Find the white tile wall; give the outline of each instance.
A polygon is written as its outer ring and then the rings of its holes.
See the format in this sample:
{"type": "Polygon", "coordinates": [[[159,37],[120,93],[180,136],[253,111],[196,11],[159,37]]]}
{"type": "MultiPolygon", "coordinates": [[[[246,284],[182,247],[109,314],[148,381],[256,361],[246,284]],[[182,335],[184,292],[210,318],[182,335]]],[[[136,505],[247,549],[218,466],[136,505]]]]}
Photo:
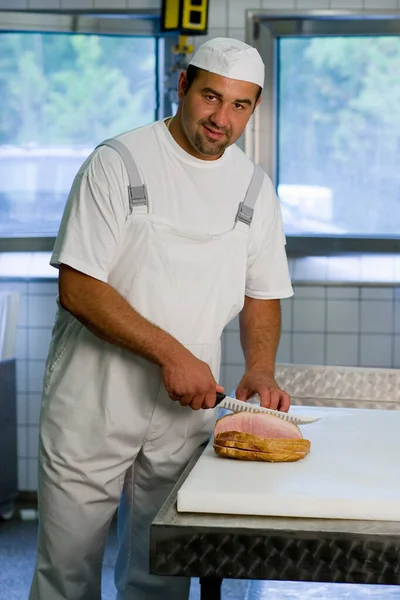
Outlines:
{"type": "Polygon", "coordinates": [[[286,332],[282,332],[278,349],[277,356],[277,363],[293,363],[292,356],[292,349],[293,337],[292,333],[286,332]]]}
{"type": "Polygon", "coordinates": [[[31,327],[29,330],[29,335],[28,352],[31,357],[35,357],[35,359],[46,359],[47,357],[50,342],[51,338],[51,327],[41,328],[31,327]]]}
{"type": "Polygon", "coordinates": [[[292,327],[292,323],[293,319],[292,320],[293,306],[293,299],[291,298],[281,300],[282,323],[282,332],[291,331],[292,327]]]}
{"type": "Polygon", "coordinates": [[[329,7],[329,0],[296,0],[296,7],[299,9],[316,9],[314,10],[323,9],[328,9],[329,7]]]}
{"type": "Polygon", "coordinates": [[[127,0],[127,5],[129,9],[142,9],[144,8],[153,10],[156,9],[160,9],[161,7],[161,0],[146,0],[145,2],[142,0],[127,0]]]}
{"type": "Polygon", "coordinates": [[[323,333],[298,333],[293,335],[293,363],[300,364],[309,364],[318,365],[325,364],[324,349],[325,351],[325,339],[326,335],[323,333]]]}
{"type": "Polygon", "coordinates": [[[43,386],[43,380],[45,365],[45,360],[41,361],[33,359],[28,361],[28,387],[29,393],[41,393],[43,386]]]}
{"type": "Polygon", "coordinates": [[[28,393],[28,361],[23,359],[17,361],[16,371],[17,387],[17,392],[28,393]]]}
{"type": "MultiPolygon", "coordinates": [[[[104,9],[108,9],[112,7],[114,9],[123,9],[128,8],[127,4],[127,0],[113,0],[111,3],[110,0],[94,0],[94,6],[95,8],[104,9]]],[[[64,2],[64,6],[73,0],[61,0],[64,2]]],[[[145,3],[143,3],[144,8],[145,3]]]]}
{"type": "Polygon", "coordinates": [[[360,294],[360,288],[340,285],[329,285],[326,291],[328,300],[333,299],[358,299],[360,294]]]}
{"type": "Polygon", "coordinates": [[[394,9],[398,8],[396,0],[364,0],[364,7],[366,10],[371,9],[380,10],[388,8],[389,9],[394,9]]]}
{"type": "Polygon", "coordinates": [[[229,28],[235,28],[244,27],[245,19],[245,11],[248,9],[252,9],[261,8],[261,4],[260,0],[230,0],[225,4],[227,4],[228,10],[227,19],[229,28]]]}
{"type": "Polygon", "coordinates": [[[311,299],[309,298],[315,299],[319,298],[324,299],[326,294],[324,286],[319,285],[310,285],[298,286],[294,285],[294,294],[296,299],[301,299],[299,298],[306,299],[304,298],[311,299]]]}
{"type": "Polygon", "coordinates": [[[295,9],[296,4],[295,0],[261,0],[261,7],[265,9],[272,9],[276,10],[278,9],[282,10],[295,9]]]}
{"type": "Polygon", "coordinates": [[[16,334],[16,340],[15,355],[18,360],[26,356],[26,351],[28,343],[28,327],[18,327],[16,334]]]}
{"type": "Polygon", "coordinates": [[[394,303],[394,333],[400,334],[400,298],[398,295],[394,303]]]}
{"type": "Polygon", "coordinates": [[[12,10],[27,9],[28,7],[28,0],[1,0],[0,4],[0,8],[7,10],[12,10]]]}
{"type": "Polygon", "coordinates": [[[398,368],[400,368],[400,335],[395,335],[394,338],[394,352],[393,367],[398,368]]]}
{"type": "Polygon", "coordinates": [[[30,295],[28,299],[28,306],[29,322],[31,327],[49,327],[53,326],[57,306],[55,297],[48,295],[36,296],[38,295],[30,295]]]}
{"type": "Polygon", "coordinates": [[[393,320],[393,306],[392,302],[386,301],[376,301],[373,300],[369,301],[361,301],[360,305],[361,323],[361,332],[378,333],[392,333],[394,325],[393,320]]]}
{"type": "Polygon", "coordinates": [[[225,357],[226,363],[234,365],[240,365],[244,364],[244,358],[242,350],[240,345],[240,341],[239,332],[227,331],[224,342],[225,348],[225,357]]]}
{"type": "Polygon", "coordinates": [[[225,388],[226,393],[229,393],[236,388],[238,384],[244,373],[244,367],[239,365],[234,366],[230,365],[225,365],[225,379],[223,384],[225,388]]]}
{"type": "Polygon", "coordinates": [[[37,473],[38,467],[37,462],[37,458],[32,458],[34,459],[28,459],[27,469],[28,487],[28,491],[33,491],[37,490],[37,479],[38,481],[37,473]]]}
{"type": "Polygon", "coordinates": [[[26,393],[17,392],[17,423],[20,425],[26,425],[29,423],[28,414],[28,394],[26,393]]]}
{"type": "Polygon", "coordinates": [[[330,0],[330,4],[329,8],[334,9],[363,9],[363,0],[330,0]]]}
{"type": "Polygon", "coordinates": [[[60,7],[60,0],[28,0],[28,7],[30,8],[48,10],[59,9],[60,7]]]}
{"type": "Polygon", "coordinates": [[[21,457],[26,458],[29,456],[28,451],[28,432],[29,428],[26,426],[19,426],[17,434],[17,443],[18,455],[21,457]]]}
{"type": "Polygon", "coordinates": [[[209,12],[208,19],[209,29],[217,27],[226,28],[228,20],[228,8],[226,2],[222,0],[218,0],[209,2],[209,12]]]}
{"type": "Polygon", "coordinates": [[[297,333],[293,335],[293,363],[304,365],[321,365],[325,364],[325,339],[326,335],[323,333],[297,333]]]}
{"type": "Polygon", "coordinates": [[[371,367],[385,367],[392,364],[393,346],[393,336],[389,335],[375,334],[362,334],[360,338],[360,366],[371,367]]]}
{"type": "Polygon", "coordinates": [[[318,299],[313,299],[299,298],[294,302],[293,319],[293,330],[296,332],[323,332],[325,329],[325,302],[318,299]]]}
{"type": "Polygon", "coordinates": [[[21,490],[25,491],[29,489],[28,474],[28,459],[26,458],[19,458],[18,461],[18,482],[19,490],[21,490]]]}
{"type": "Polygon", "coordinates": [[[31,459],[33,458],[37,458],[38,454],[39,427],[35,426],[30,426],[28,432],[28,452],[27,456],[31,459]]]}
{"type": "Polygon", "coordinates": [[[359,304],[357,300],[339,299],[333,299],[327,301],[326,311],[327,309],[327,331],[336,333],[357,332],[359,328],[359,304]]]}
{"type": "Polygon", "coordinates": [[[328,365],[347,366],[356,366],[359,362],[359,336],[356,334],[328,333],[326,340],[326,362],[328,365]]]}
{"type": "Polygon", "coordinates": [[[27,405],[27,409],[28,421],[31,426],[38,426],[39,424],[40,411],[41,401],[41,389],[40,392],[36,393],[34,391],[30,391],[28,396],[27,405]]]}
{"type": "MultiPolygon", "coordinates": [[[[210,26],[217,27],[244,28],[244,13],[246,8],[253,9],[259,8],[279,10],[298,9],[304,10],[311,9],[317,10],[322,9],[353,9],[378,10],[386,9],[393,10],[400,9],[400,0],[210,0],[210,6],[215,13],[215,19],[209,21],[210,26]],[[225,18],[226,10],[230,12],[225,18]]],[[[160,9],[162,0],[0,0],[0,9],[7,10],[53,9],[83,8],[106,9],[160,9]]]]}
{"type": "Polygon", "coordinates": [[[393,286],[385,287],[374,287],[370,286],[372,287],[367,287],[361,288],[361,292],[360,296],[361,300],[386,300],[391,301],[393,297],[393,286]]]}

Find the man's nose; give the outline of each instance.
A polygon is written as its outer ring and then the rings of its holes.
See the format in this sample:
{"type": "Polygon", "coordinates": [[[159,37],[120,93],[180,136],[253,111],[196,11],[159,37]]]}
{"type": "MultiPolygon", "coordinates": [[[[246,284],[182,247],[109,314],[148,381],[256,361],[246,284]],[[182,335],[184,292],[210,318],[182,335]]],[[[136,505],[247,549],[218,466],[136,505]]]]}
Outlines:
{"type": "Polygon", "coordinates": [[[217,106],[210,117],[210,119],[217,127],[222,128],[227,126],[228,124],[228,107],[221,104],[222,105],[217,106]]]}

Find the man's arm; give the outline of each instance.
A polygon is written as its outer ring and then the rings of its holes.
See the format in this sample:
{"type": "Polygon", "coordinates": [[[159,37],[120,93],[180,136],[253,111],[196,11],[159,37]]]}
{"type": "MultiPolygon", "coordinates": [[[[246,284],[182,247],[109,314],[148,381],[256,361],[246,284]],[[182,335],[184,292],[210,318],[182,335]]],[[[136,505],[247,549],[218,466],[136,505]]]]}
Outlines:
{"type": "Polygon", "coordinates": [[[245,359],[246,371],[236,391],[237,399],[246,400],[256,393],[260,395],[262,406],[287,411],[290,405],[290,399],[287,393],[280,389],[274,379],[274,375],[276,355],[280,337],[281,323],[281,316],[280,299],[268,300],[254,299],[246,296],[244,306],[240,314],[240,337],[245,359]]]}
{"type": "Polygon", "coordinates": [[[207,364],[199,360],[172,336],[144,318],[110,285],[82,273],[64,264],[59,268],[59,297],[61,306],[81,322],[94,334],[101,339],[140,355],[161,366],[164,383],[171,398],[178,401],[183,405],[189,405],[194,409],[209,408],[215,405],[216,382],[207,364]]]}

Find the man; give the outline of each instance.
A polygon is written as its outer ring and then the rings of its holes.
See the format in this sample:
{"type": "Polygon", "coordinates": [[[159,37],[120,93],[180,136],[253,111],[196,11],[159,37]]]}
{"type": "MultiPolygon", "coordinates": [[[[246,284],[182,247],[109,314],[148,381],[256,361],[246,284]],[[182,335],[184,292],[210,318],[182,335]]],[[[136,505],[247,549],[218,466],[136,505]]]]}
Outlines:
{"type": "Polygon", "coordinates": [[[39,533],[37,562],[30,600],[100,600],[101,563],[109,525],[118,505],[119,552],[115,572],[118,600],[187,600],[190,582],[186,579],[155,577],[149,574],[149,530],[152,520],[196,448],[209,438],[216,416],[215,406],[220,357],[220,338],[226,324],[240,312],[241,338],[247,369],[237,389],[237,397],[244,400],[259,392],[263,405],[288,411],[289,397],[274,382],[274,363],[280,332],[280,298],[292,295],[285,252],[279,205],[270,180],[263,173],[253,215],[242,205],[253,177],[254,165],[235,144],[259,101],[264,78],[264,66],[257,50],[237,40],[217,38],[202,45],[178,80],[179,109],[174,117],[118,136],[117,143],[98,147],[82,166],[72,186],[50,264],[59,268],[59,307],[45,372],[41,419],[39,473],[39,533]]]}

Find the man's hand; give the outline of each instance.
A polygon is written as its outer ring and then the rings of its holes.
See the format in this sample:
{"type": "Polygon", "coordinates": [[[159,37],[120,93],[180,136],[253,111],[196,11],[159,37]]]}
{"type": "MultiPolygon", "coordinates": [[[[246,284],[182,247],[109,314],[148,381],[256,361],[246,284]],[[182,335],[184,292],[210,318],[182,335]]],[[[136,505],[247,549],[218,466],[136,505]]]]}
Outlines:
{"type": "Polygon", "coordinates": [[[246,372],[239,384],[236,391],[236,396],[238,400],[246,401],[255,394],[259,394],[261,406],[272,409],[284,412],[288,412],[290,405],[290,398],[287,392],[280,389],[273,376],[259,370],[257,371],[250,371],[246,372]]]}
{"type": "Polygon", "coordinates": [[[171,399],[177,401],[183,406],[189,406],[194,410],[214,408],[216,400],[216,391],[223,392],[224,388],[217,384],[211,371],[208,364],[195,357],[192,353],[185,349],[178,357],[174,356],[167,363],[162,366],[162,376],[167,392],[171,399]]]}

